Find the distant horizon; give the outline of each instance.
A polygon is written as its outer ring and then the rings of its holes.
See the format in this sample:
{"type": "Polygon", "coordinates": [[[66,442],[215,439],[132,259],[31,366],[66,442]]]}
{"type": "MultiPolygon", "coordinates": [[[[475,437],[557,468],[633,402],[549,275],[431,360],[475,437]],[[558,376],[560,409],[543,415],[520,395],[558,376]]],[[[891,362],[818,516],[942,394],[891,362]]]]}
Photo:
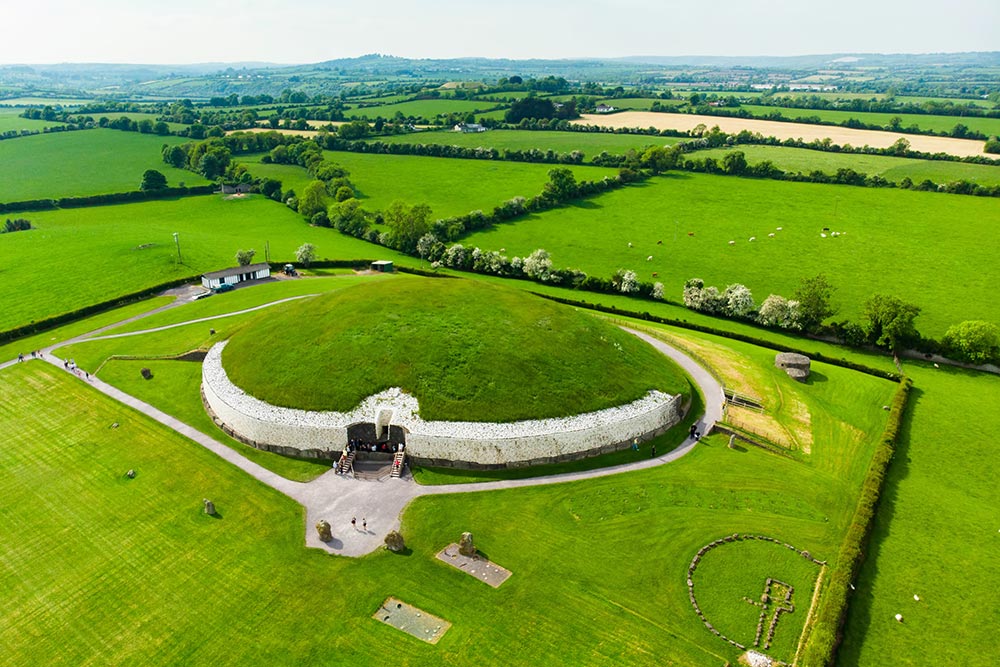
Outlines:
{"type": "Polygon", "coordinates": [[[694,54],[633,54],[618,56],[515,57],[502,57],[474,55],[443,57],[418,57],[387,53],[366,53],[358,55],[345,55],[310,61],[215,60],[183,61],[93,61],[89,60],[67,61],[0,62],[0,67],[38,66],[47,67],[64,65],[71,66],[135,66],[168,67],[223,66],[290,67],[314,65],[337,60],[355,60],[375,56],[416,61],[479,60],[496,61],[508,60],[514,62],[537,61],[567,62],[582,61],[609,61],[655,59],[726,59],[731,60],[820,58],[824,57],[905,56],[949,56],[965,54],[1000,54],[1000,49],[988,50],[888,52],[861,52],[849,51],[813,52],[790,54],[734,54],[724,55],[708,53],[694,54]]]}
{"type": "Polygon", "coordinates": [[[953,0],[945,9],[921,0],[903,6],[892,0],[845,0],[823,11],[799,0],[708,0],[698,6],[667,0],[509,0],[500,7],[457,6],[443,0],[427,0],[419,5],[401,0],[384,0],[376,6],[350,7],[322,0],[297,0],[292,6],[275,0],[246,0],[238,5],[220,0],[178,0],[153,7],[130,0],[37,0],[5,7],[4,20],[9,29],[0,43],[0,62],[14,64],[189,64],[244,62],[307,64],[343,58],[353,53],[409,53],[411,58],[441,60],[468,57],[553,60],[624,58],[630,53],[709,54],[724,57],[779,57],[832,53],[905,54],[987,52],[997,50],[996,26],[1000,25],[1000,4],[992,0],[953,0]]]}

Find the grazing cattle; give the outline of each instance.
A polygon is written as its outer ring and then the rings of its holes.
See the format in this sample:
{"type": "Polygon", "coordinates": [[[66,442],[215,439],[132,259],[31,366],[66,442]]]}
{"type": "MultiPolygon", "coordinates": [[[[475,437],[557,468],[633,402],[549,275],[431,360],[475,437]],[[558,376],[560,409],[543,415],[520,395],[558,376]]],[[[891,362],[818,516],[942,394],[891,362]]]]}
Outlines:
{"type": "Polygon", "coordinates": [[[658,272],[654,272],[651,274],[653,278],[658,277],[658,272]]]}
{"type": "Polygon", "coordinates": [[[692,237],[696,234],[693,232],[688,232],[687,234],[688,236],[692,236],[692,237]]]}
{"type": "Polygon", "coordinates": [[[657,245],[661,245],[663,244],[662,240],[658,240],[657,243],[657,245]]]}

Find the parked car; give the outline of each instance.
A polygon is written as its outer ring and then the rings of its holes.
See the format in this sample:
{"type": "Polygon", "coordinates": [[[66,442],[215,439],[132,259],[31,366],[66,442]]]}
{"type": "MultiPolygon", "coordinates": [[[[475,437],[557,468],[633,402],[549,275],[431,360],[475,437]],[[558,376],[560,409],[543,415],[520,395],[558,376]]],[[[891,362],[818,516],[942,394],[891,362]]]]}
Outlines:
{"type": "Polygon", "coordinates": [[[217,287],[212,290],[217,293],[221,293],[231,291],[235,289],[234,285],[227,283],[222,283],[217,287]]]}

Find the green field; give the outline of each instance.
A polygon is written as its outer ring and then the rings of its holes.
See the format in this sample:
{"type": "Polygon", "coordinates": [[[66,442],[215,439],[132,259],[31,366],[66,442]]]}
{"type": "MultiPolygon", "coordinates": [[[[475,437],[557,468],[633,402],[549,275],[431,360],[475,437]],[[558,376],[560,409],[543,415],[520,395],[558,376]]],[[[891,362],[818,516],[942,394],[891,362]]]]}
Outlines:
{"type": "Polygon", "coordinates": [[[57,198],[133,191],[138,190],[144,170],[155,169],[164,174],[170,187],[183,183],[190,186],[208,184],[200,174],[167,166],[161,158],[161,147],[165,144],[182,143],[185,139],[177,137],[164,137],[105,129],[93,129],[33,136],[0,142],[0,203],[46,198],[57,198]]]}
{"type": "Polygon", "coordinates": [[[878,665],[890,654],[894,665],[927,665],[927,646],[935,645],[935,660],[941,663],[988,667],[997,661],[992,646],[1000,618],[995,592],[1000,586],[1000,570],[996,566],[998,529],[996,509],[1000,501],[995,472],[997,455],[994,435],[1000,427],[1000,414],[990,406],[1000,405],[1000,377],[910,363],[907,371],[915,378],[915,405],[903,431],[903,445],[898,449],[890,471],[876,523],[869,558],[857,584],[838,665],[878,665]],[[970,413],[974,418],[962,421],[959,433],[955,416],[970,413]],[[902,625],[894,620],[897,612],[905,617],[902,625]]]}
{"type": "MultiPolygon", "coordinates": [[[[101,117],[105,117],[112,121],[116,120],[122,117],[126,117],[136,122],[147,120],[157,123],[160,114],[156,113],[128,112],[111,111],[102,113],[98,112],[88,113],[84,115],[94,118],[95,121],[99,121],[101,117]]],[[[173,122],[166,122],[171,131],[186,130],[189,125],[173,122]]]]}
{"type": "MultiPolygon", "coordinates": [[[[321,663],[331,654],[353,665],[382,664],[388,641],[397,659],[413,665],[467,662],[564,665],[643,664],[654,654],[662,664],[719,664],[737,653],[706,631],[688,603],[683,574],[693,553],[705,543],[735,531],[768,534],[832,559],[856,496],[858,476],[885,415],[874,407],[888,400],[893,384],[818,364],[824,382],[786,387],[812,407],[816,432],[825,436],[810,465],[753,449],[727,450],[724,439],[711,437],[683,460],[651,470],[572,484],[420,499],[405,512],[402,529],[413,552],[404,561],[383,551],[358,560],[328,557],[302,547],[302,519],[299,507],[193,445],[95,393],[59,371],[35,362],[3,371],[11,381],[0,384],[0,425],[11,435],[0,457],[0,488],[7,500],[0,538],[19,547],[9,554],[0,582],[8,592],[0,602],[0,613],[10,620],[0,631],[8,655],[20,663],[79,664],[100,653],[104,664],[157,661],[288,664],[321,663]],[[479,548],[516,574],[496,592],[433,560],[433,554],[463,530],[474,531],[479,548]],[[453,627],[437,646],[423,645],[369,618],[390,594],[453,622],[453,627]],[[202,497],[212,497],[222,518],[213,520],[200,513],[202,497]],[[56,550],[47,538],[71,529],[74,539],[56,550]],[[233,632],[255,635],[256,642],[232,642],[233,632]],[[138,471],[134,481],[122,477],[129,467],[138,471]],[[129,603],[141,592],[142,604],[129,603]],[[116,586],[101,584],[110,575],[116,586]]],[[[149,392],[157,402],[177,402],[171,394],[197,391],[197,379],[173,374],[168,387],[149,392]]],[[[769,352],[745,346],[739,353],[777,378],[769,352]]],[[[344,529],[346,518],[334,519],[335,532],[344,529]]],[[[120,339],[124,351],[139,339],[120,339]]]]}
{"type": "Polygon", "coordinates": [[[855,119],[870,125],[877,125],[887,128],[894,117],[901,119],[901,127],[906,128],[914,125],[923,130],[928,130],[938,133],[950,133],[957,124],[961,124],[973,131],[981,132],[989,136],[1000,134],[1000,118],[989,118],[896,113],[857,112],[849,111],[806,109],[796,109],[780,107],[751,105],[744,105],[739,108],[756,117],[762,117],[778,111],[787,119],[804,119],[816,117],[825,122],[841,124],[850,119],[855,119]]]}
{"type": "Polygon", "coordinates": [[[234,265],[236,249],[256,248],[259,261],[264,259],[265,243],[269,243],[272,262],[294,261],[294,251],[304,242],[314,243],[319,258],[365,259],[375,256],[413,264],[419,262],[331,230],[313,227],[285,206],[259,197],[228,201],[217,195],[146,203],[40,212],[28,214],[37,230],[0,235],[0,251],[5,257],[18,257],[18,265],[0,266],[0,279],[11,295],[0,312],[0,331],[172,280],[234,265]],[[172,232],[178,232],[183,263],[178,263],[172,232]]]}
{"type": "Polygon", "coordinates": [[[712,149],[691,153],[692,158],[703,158],[710,157],[720,161],[726,154],[735,150],[742,151],[751,165],[769,160],[778,168],[791,173],[799,172],[807,174],[816,169],[833,175],[839,168],[846,168],[870,175],[878,175],[897,183],[908,176],[916,185],[926,179],[941,184],[964,180],[984,185],[1000,185],[1000,166],[982,165],[970,163],[895,157],[863,154],[836,153],[789,147],[744,145],[731,148],[712,149]]]}
{"type": "Polygon", "coordinates": [[[372,281],[362,286],[269,309],[233,336],[223,354],[223,363],[232,382],[252,396],[275,405],[308,410],[348,412],[372,395],[398,386],[420,401],[420,417],[429,421],[505,422],[569,416],[617,406],[643,398],[653,388],[670,394],[687,393],[687,382],[681,371],[650,346],[603,321],[522,292],[465,280],[372,281]]]}
{"type": "Polygon", "coordinates": [[[0,134],[8,132],[21,132],[22,130],[35,131],[41,131],[46,128],[63,126],[65,124],[50,121],[20,118],[20,114],[24,109],[12,108],[4,108],[0,107],[0,134]]]}
{"type": "Polygon", "coordinates": [[[583,204],[531,216],[465,237],[462,244],[493,250],[505,247],[509,256],[524,256],[540,246],[550,252],[555,266],[576,268],[606,278],[619,268],[636,270],[643,281],[662,280],[669,298],[680,301],[683,283],[694,276],[721,288],[737,281],[750,287],[759,303],[771,292],[791,297],[801,279],[825,272],[837,288],[836,299],[842,306],[836,318],[858,320],[863,301],[876,292],[895,294],[924,308],[917,325],[926,335],[941,336],[950,324],[969,319],[1000,321],[1000,307],[989,295],[998,276],[993,269],[1000,242],[992,231],[1000,222],[1000,210],[992,199],[956,195],[756,180],[698,174],[678,174],[590,199],[583,204]],[[846,233],[840,238],[820,238],[824,227],[846,233]],[[952,285],[961,284],[965,297],[956,301],[952,285]],[[934,267],[932,271],[914,271],[914,267],[934,267]]]}
{"type": "Polygon", "coordinates": [[[550,150],[560,153],[583,152],[586,159],[591,159],[602,152],[613,154],[623,154],[631,149],[640,150],[651,145],[666,146],[680,142],[683,138],[663,137],[648,137],[639,135],[553,131],[507,130],[491,130],[484,133],[465,133],[443,130],[379,137],[372,140],[386,143],[435,144],[473,148],[480,147],[501,150],[527,150],[531,149],[550,150]]]}
{"type": "MultiPolygon", "coordinates": [[[[530,197],[539,194],[548,179],[548,172],[559,165],[536,164],[483,160],[450,159],[402,155],[381,155],[326,151],[324,156],[346,168],[364,206],[370,210],[382,210],[398,199],[410,204],[427,203],[431,208],[434,219],[462,215],[478,209],[490,211],[499,204],[516,196],[530,197]]],[[[285,189],[292,187],[299,193],[312,179],[304,169],[296,166],[253,164],[250,171],[255,175],[280,179],[285,189]]],[[[618,172],[608,168],[581,166],[572,166],[578,180],[598,180],[618,172]]],[[[248,157],[241,160],[249,163],[259,158],[248,157]]]]}
{"type": "Polygon", "coordinates": [[[378,117],[392,119],[399,112],[405,117],[425,118],[431,121],[440,115],[446,115],[452,113],[476,113],[478,118],[478,112],[488,110],[496,107],[498,103],[487,101],[436,99],[395,103],[372,107],[350,109],[345,115],[350,118],[367,118],[374,119],[378,117]]]}

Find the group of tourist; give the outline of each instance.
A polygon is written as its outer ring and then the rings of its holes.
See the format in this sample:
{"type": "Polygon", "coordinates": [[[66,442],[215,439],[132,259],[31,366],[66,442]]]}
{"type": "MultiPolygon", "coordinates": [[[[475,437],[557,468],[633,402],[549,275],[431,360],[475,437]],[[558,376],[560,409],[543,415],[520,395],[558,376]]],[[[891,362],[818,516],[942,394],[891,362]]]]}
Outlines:
{"type": "MultiPolygon", "coordinates": [[[[42,358],[42,354],[39,350],[35,350],[30,352],[31,358],[42,358]]],[[[23,353],[19,353],[17,359],[19,363],[24,362],[26,357],[23,353]]]]}
{"type": "Polygon", "coordinates": [[[401,443],[380,443],[368,442],[355,438],[349,440],[345,453],[358,451],[367,452],[396,453],[403,450],[405,446],[401,443]]]}

